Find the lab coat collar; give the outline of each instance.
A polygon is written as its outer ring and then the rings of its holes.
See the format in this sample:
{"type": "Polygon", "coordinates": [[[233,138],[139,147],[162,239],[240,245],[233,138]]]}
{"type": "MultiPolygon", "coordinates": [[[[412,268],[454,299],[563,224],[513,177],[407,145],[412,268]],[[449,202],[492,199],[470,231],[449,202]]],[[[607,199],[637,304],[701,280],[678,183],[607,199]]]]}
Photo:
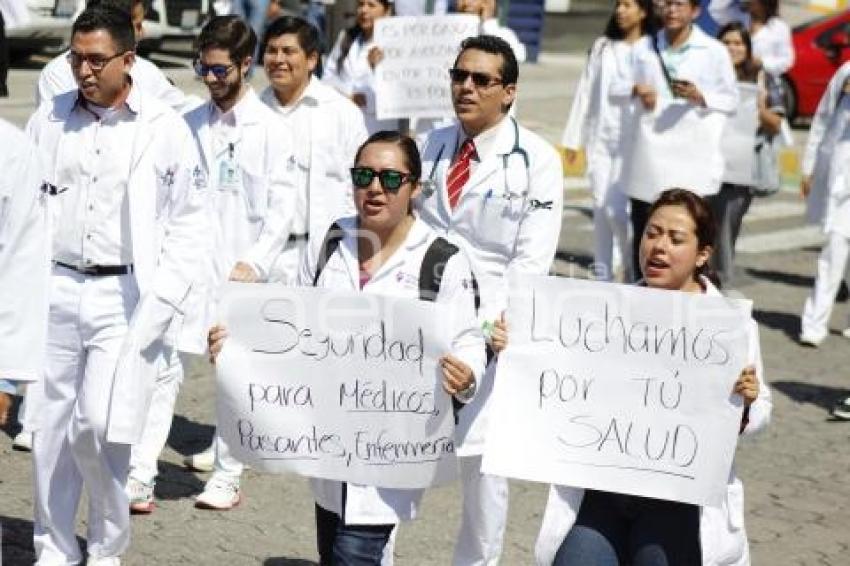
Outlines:
{"type": "MultiPolygon", "coordinates": [[[[506,115],[496,126],[480,134],[474,138],[479,161],[465,186],[460,198],[460,202],[455,211],[460,210],[462,201],[473,193],[472,189],[482,183],[499,169],[502,165],[501,160],[496,158],[511,153],[516,140],[513,119],[506,115]],[[479,138],[483,146],[479,147],[479,138]]],[[[461,127],[459,135],[464,135],[461,127]]]]}
{"type": "MultiPolygon", "coordinates": [[[[370,279],[370,283],[382,279],[389,273],[394,272],[411,257],[418,257],[415,251],[428,243],[430,230],[424,222],[416,215],[414,222],[401,246],[384,263],[370,279]]],[[[341,219],[338,223],[344,234],[340,247],[341,252],[353,284],[359,289],[359,261],[357,247],[357,235],[359,224],[357,216],[341,219]]]]}
{"type": "MultiPolygon", "coordinates": [[[[132,77],[127,76],[130,86],[130,90],[123,104],[132,114],[138,115],[141,109],[140,90],[133,85],[132,77]]],[[[91,109],[92,103],[87,100],[79,89],[72,91],[75,95],[71,109],[72,111],[78,107],[94,113],[91,109]]]]}
{"type": "Polygon", "coordinates": [[[215,119],[219,119],[223,116],[232,113],[237,128],[245,125],[261,123],[261,109],[263,105],[253,88],[249,86],[243,96],[234,106],[231,110],[226,113],[222,113],[212,100],[208,101],[210,111],[209,116],[211,122],[215,119]]]}
{"type": "MultiPolygon", "coordinates": [[[[696,24],[692,24],[690,33],[687,39],[683,45],[676,49],[681,50],[692,48],[705,48],[710,46],[713,39],[700,29],[696,24]]],[[[657,40],[658,48],[661,52],[670,47],[667,40],[666,32],[662,29],[657,34],[657,40]]]]}
{"type": "Polygon", "coordinates": [[[274,88],[270,85],[263,90],[260,96],[261,101],[274,110],[286,113],[290,112],[303,103],[312,107],[318,107],[326,98],[319,82],[315,77],[311,75],[307,86],[301,94],[300,98],[291,106],[283,106],[278,99],[275,93],[274,88]]]}

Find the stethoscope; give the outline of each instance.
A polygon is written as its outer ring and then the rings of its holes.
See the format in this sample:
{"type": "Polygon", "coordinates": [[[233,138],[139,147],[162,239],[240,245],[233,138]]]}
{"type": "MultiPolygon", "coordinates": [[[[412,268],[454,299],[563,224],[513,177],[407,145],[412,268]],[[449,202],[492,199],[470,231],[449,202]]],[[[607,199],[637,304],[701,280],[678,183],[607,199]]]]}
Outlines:
{"type": "MultiPolygon", "coordinates": [[[[502,155],[503,167],[503,175],[505,191],[505,200],[524,197],[527,190],[522,192],[513,192],[510,187],[508,173],[511,156],[518,155],[522,158],[526,173],[527,181],[530,173],[530,160],[527,151],[519,145],[519,131],[517,122],[515,118],[510,117],[514,127],[515,136],[513,145],[509,153],[502,155]]],[[[437,186],[436,171],[446,147],[444,143],[440,148],[435,159],[432,164],[428,177],[422,183],[422,195],[426,198],[430,198],[436,191],[437,186]]],[[[492,196],[492,189],[485,196],[486,199],[492,196]]]]}

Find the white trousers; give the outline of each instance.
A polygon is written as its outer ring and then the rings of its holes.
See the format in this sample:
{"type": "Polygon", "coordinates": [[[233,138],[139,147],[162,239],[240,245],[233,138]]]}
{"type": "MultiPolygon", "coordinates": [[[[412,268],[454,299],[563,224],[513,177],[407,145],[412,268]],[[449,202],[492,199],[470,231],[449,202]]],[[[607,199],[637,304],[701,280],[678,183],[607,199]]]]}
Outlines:
{"type": "Polygon", "coordinates": [[[75,519],[83,485],[88,493],[87,546],[90,557],[120,556],[127,549],[130,539],[129,503],[124,490],[129,467],[130,445],[106,443],[106,424],[117,358],[139,295],[134,276],[87,277],[56,266],[52,274],[45,378],[43,386],[36,391],[39,422],[33,440],[33,473],[35,481],[34,545],[39,566],[75,564],[81,560],[81,553],[75,535],[75,519]]]}
{"type": "Polygon", "coordinates": [[[850,279],[846,271],[848,256],[850,252],[850,239],[834,231],[828,234],[826,243],[822,249],[817,262],[817,272],[814,287],[804,306],[801,323],[803,336],[817,341],[827,337],[829,318],[843,276],[850,286],[850,279]]]}
{"type": "Polygon", "coordinates": [[[216,477],[225,479],[238,484],[244,468],[243,464],[232,456],[229,448],[227,444],[218,432],[218,428],[216,428],[213,441],[214,457],[214,471],[211,479],[216,477]]]}
{"type": "Polygon", "coordinates": [[[593,215],[594,243],[594,263],[592,271],[598,280],[613,281],[614,274],[620,263],[624,266],[625,281],[630,281],[630,264],[631,250],[629,238],[630,222],[628,209],[629,199],[614,183],[619,175],[619,159],[614,157],[608,150],[598,149],[591,157],[589,172],[590,187],[594,202],[593,215]]]}
{"type": "Polygon", "coordinates": [[[146,484],[153,484],[159,470],[157,464],[159,456],[166,444],[172,423],[175,403],[184,374],[180,356],[174,349],[171,354],[159,372],[157,376],[149,410],[140,441],[132,447],[129,474],[132,478],[146,484]]]}
{"type": "Polygon", "coordinates": [[[494,566],[498,564],[502,551],[504,534],[507,521],[509,488],[507,478],[480,473],[482,456],[458,457],[460,467],[463,499],[461,525],[454,551],[453,566],[494,566]]]}

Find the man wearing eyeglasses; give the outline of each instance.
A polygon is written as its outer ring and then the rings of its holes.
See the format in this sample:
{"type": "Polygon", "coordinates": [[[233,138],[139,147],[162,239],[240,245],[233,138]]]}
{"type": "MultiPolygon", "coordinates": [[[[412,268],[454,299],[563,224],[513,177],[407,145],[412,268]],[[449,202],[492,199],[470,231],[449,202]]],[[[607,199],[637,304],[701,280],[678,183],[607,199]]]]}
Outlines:
{"type": "Polygon", "coordinates": [[[671,187],[684,187],[703,196],[717,198],[724,170],[721,140],[726,118],[734,113],[738,104],[738,92],[734,68],[727,50],[719,41],[707,35],[694,23],[700,12],[700,0],[664,0],[662,11],[663,28],[648,42],[640,44],[633,52],[632,94],[639,103],[639,113],[632,132],[623,152],[622,189],[630,198],[630,213],[633,232],[633,262],[635,274],[639,279],[639,243],[647,221],[650,207],[661,191],[671,187]]]}
{"type": "MultiPolygon", "coordinates": [[[[163,101],[180,113],[197,104],[197,97],[188,97],[179,89],[173,85],[159,68],[152,62],[137,55],[130,73],[136,86],[163,101]]],[[[64,53],[51,60],[40,72],[36,90],[36,106],[58,95],[77,88],[73,73],[68,61],[68,54],[64,53]]],[[[125,11],[130,14],[134,27],[136,42],[142,39],[145,13],[145,0],[88,0],[85,7],[108,6],[125,11]]]]}
{"type": "MultiPolygon", "coordinates": [[[[186,118],[202,156],[201,174],[210,188],[209,213],[213,221],[214,255],[207,283],[209,312],[213,313],[220,286],[227,280],[247,282],[268,281],[274,262],[286,245],[304,238],[303,234],[290,234],[297,203],[292,171],[287,170],[292,161],[291,133],[281,128],[276,114],[260,100],[248,83],[246,77],[252,65],[257,39],[251,27],[237,16],[220,16],[212,19],[203,29],[198,40],[199,55],[194,68],[210,92],[210,101],[187,114],[186,118]]],[[[217,434],[214,439],[215,458],[214,473],[196,500],[196,507],[226,511],[240,502],[240,478],[243,465],[232,458],[224,441],[217,434]]],[[[215,320],[212,313],[197,334],[203,338],[215,320]]]]}
{"type": "Polygon", "coordinates": [[[28,390],[27,426],[32,430],[35,486],[34,544],[39,564],[77,564],[83,559],[75,535],[75,517],[84,485],[88,494],[87,541],[88,565],[119,564],[130,538],[129,508],[124,486],[128,475],[131,445],[139,441],[160,362],[177,345],[172,328],[179,328],[193,280],[207,251],[208,221],[203,209],[208,191],[192,179],[199,160],[187,124],[171,108],[134,86],[128,74],[134,62],[135,37],[127,12],[105,7],[86,9],[73,24],[69,59],[79,88],[44,103],[31,118],[27,130],[47,158],[44,185],[55,211],[46,366],[43,383],[28,390]]]}
{"type": "MultiPolygon", "coordinates": [[[[497,37],[484,35],[466,39],[450,72],[452,99],[457,122],[452,126],[431,131],[423,145],[423,187],[416,203],[420,218],[467,253],[480,289],[479,319],[491,350],[498,350],[505,332],[503,314],[507,304],[507,277],[510,272],[546,274],[550,269],[559,239],[563,197],[563,180],[560,160],[554,148],[538,136],[520,125],[508,114],[517,94],[518,64],[508,43],[497,37]]],[[[508,504],[508,480],[483,474],[479,471],[496,365],[493,356],[473,401],[460,411],[457,430],[463,490],[463,513],[460,533],[455,548],[455,565],[495,564],[500,557],[508,504]]]]}

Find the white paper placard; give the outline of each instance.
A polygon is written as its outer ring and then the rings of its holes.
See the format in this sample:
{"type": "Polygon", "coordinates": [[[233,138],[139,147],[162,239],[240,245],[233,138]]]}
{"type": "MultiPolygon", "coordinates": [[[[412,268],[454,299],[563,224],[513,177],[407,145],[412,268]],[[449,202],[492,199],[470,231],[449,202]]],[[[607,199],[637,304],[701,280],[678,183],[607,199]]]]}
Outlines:
{"type": "Polygon", "coordinates": [[[306,476],[395,488],[422,488],[451,481],[457,476],[451,401],[442,388],[438,358],[449,351],[452,317],[440,305],[416,300],[389,298],[363,293],[266,285],[229,283],[220,310],[229,335],[217,362],[218,430],[237,459],[265,472],[293,471],[306,476]]]}
{"type": "Polygon", "coordinates": [[[759,89],[757,85],[749,83],[738,83],[739,95],[739,104],[735,114],[727,120],[724,130],[721,147],[723,152],[725,167],[723,178],[724,182],[747,186],[753,186],[755,182],[754,173],[754,156],[755,138],[758,125],[758,103],[759,89]]]}
{"type": "Polygon", "coordinates": [[[732,393],[734,383],[745,365],[750,302],[574,279],[524,276],[512,280],[508,319],[510,344],[500,357],[495,382],[493,414],[499,415],[488,431],[482,469],[487,473],[540,482],[574,486],[698,504],[717,504],[724,496],[741,420],[742,400],[732,393]]]}
{"type": "Polygon", "coordinates": [[[454,15],[380,18],[375,24],[375,42],[383,50],[384,58],[375,69],[376,110],[378,119],[425,118],[439,118],[453,116],[450,83],[448,71],[457,57],[460,44],[465,38],[479,34],[480,18],[472,15],[454,15]]]}

